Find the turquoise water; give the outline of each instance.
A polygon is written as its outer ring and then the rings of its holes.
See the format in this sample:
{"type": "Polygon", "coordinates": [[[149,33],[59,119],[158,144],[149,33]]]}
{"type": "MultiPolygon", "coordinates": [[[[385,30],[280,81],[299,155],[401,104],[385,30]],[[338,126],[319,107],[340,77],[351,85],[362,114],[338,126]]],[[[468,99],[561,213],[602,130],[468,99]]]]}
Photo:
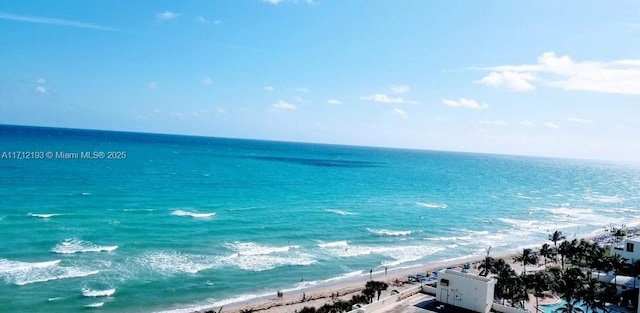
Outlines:
{"type": "MultiPolygon", "coordinates": [[[[540,309],[545,313],[556,313],[556,309],[557,310],[565,306],[566,302],[565,300],[561,300],[561,302],[557,304],[544,306],[544,305],[539,306],[540,309]]],[[[580,308],[584,311],[582,312],[587,312],[587,309],[581,301],[578,306],[580,308]]],[[[588,312],[597,313],[603,312],[601,311],[603,310],[595,309],[596,310],[589,309],[588,312]]]]}
{"type": "Polygon", "coordinates": [[[38,159],[16,159],[20,154],[5,154],[0,163],[0,312],[34,311],[59,312],[144,312],[203,307],[299,287],[338,277],[360,275],[368,271],[483,254],[490,245],[495,253],[508,252],[545,240],[549,232],[559,229],[570,236],[590,233],[611,225],[640,223],[640,166],[631,164],[424,151],[161,135],[0,126],[0,152],[31,151],[38,159]],[[83,159],[80,152],[104,153],[106,158],[83,159]],[[79,153],[77,159],[56,158],[55,152],[79,153]]]}

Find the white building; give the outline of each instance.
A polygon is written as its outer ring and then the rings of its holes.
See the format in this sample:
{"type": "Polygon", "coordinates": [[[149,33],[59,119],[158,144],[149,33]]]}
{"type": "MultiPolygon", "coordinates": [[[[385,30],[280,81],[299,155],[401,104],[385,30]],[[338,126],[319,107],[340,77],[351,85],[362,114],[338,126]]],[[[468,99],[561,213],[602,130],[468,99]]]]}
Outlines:
{"type": "Polygon", "coordinates": [[[640,260],[640,238],[634,238],[632,239],[626,239],[623,241],[621,246],[617,246],[612,249],[612,254],[618,254],[623,257],[627,259],[629,263],[633,263],[638,260],[640,260]]]}
{"type": "Polygon", "coordinates": [[[495,286],[497,281],[495,279],[483,277],[471,274],[458,272],[453,270],[442,270],[438,272],[438,282],[436,290],[436,300],[442,303],[447,304],[481,313],[488,313],[491,309],[493,303],[495,286]]]}

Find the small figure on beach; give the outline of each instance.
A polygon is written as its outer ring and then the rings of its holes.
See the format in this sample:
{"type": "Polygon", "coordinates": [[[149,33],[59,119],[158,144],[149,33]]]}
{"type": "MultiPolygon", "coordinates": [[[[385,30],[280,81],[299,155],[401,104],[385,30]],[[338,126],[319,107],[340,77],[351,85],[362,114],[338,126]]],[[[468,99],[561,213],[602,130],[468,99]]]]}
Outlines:
{"type": "Polygon", "coordinates": [[[372,269],[370,269],[370,280],[372,277],[372,269]]]}
{"type": "Polygon", "coordinates": [[[385,268],[385,277],[387,274],[387,270],[388,270],[386,266],[385,268]]]}
{"type": "Polygon", "coordinates": [[[303,303],[306,299],[306,295],[303,291],[302,298],[303,303]]]}
{"type": "Polygon", "coordinates": [[[277,292],[277,297],[278,299],[282,299],[283,297],[283,292],[279,290],[277,292]]]}

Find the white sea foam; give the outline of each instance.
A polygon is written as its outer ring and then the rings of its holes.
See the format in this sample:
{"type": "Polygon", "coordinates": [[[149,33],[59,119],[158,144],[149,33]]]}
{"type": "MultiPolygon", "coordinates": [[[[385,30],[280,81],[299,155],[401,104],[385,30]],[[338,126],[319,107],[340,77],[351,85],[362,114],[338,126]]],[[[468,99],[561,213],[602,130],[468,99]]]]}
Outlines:
{"type": "Polygon", "coordinates": [[[374,234],[385,236],[406,236],[411,234],[413,232],[408,230],[404,231],[397,231],[385,229],[375,229],[367,228],[367,231],[374,234]]]}
{"type": "Polygon", "coordinates": [[[334,213],[340,215],[346,216],[349,215],[354,215],[356,214],[345,210],[333,209],[327,209],[326,212],[334,213]]]}
{"type": "Polygon", "coordinates": [[[65,240],[61,243],[55,246],[52,250],[52,252],[62,254],[69,254],[89,252],[111,252],[115,251],[118,247],[117,245],[107,246],[102,246],[86,241],[80,240],[75,238],[71,238],[65,240]]]}
{"type": "Polygon", "coordinates": [[[610,196],[596,195],[592,195],[590,196],[585,196],[584,199],[590,202],[607,203],[611,204],[615,204],[624,202],[624,199],[616,195],[617,196],[610,196]]]}
{"type": "Polygon", "coordinates": [[[91,193],[89,192],[82,192],[81,195],[86,196],[91,195],[91,193]]]}
{"type": "Polygon", "coordinates": [[[104,302],[97,302],[95,303],[90,304],[84,306],[86,307],[89,308],[98,308],[103,306],[104,304],[104,302]]]}
{"type": "Polygon", "coordinates": [[[200,213],[183,210],[174,210],[171,214],[171,215],[178,216],[188,216],[190,217],[203,219],[210,218],[216,215],[216,213],[215,212],[207,213],[200,213]]]}
{"type": "Polygon", "coordinates": [[[213,256],[198,255],[190,254],[185,254],[175,251],[156,251],[147,253],[135,258],[134,261],[142,267],[161,274],[168,275],[179,273],[187,273],[194,274],[206,269],[216,268],[221,266],[221,262],[213,256]]]}
{"type": "Polygon", "coordinates": [[[243,270],[254,271],[263,271],[268,270],[282,266],[305,266],[310,265],[316,262],[312,255],[298,250],[300,246],[293,246],[275,247],[265,246],[252,242],[236,242],[224,245],[235,252],[221,260],[225,265],[237,267],[243,270]]]}
{"type": "Polygon", "coordinates": [[[28,213],[28,216],[36,217],[39,218],[48,219],[52,217],[62,215],[60,214],[42,214],[32,213],[28,213]]]}
{"type": "Polygon", "coordinates": [[[348,247],[348,242],[346,241],[334,241],[336,242],[320,243],[319,242],[318,247],[323,248],[343,247],[348,247]]]}
{"type": "Polygon", "coordinates": [[[25,285],[33,283],[70,278],[83,277],[99,273],[100,272],[81,268],[60,266],[60,260],[41,262],[24,262],[5,259],[0,259],[0,276],[5,282],[17,285],[25,285]]]}
{"type": "Polygon", "coordinates": [[[457,241],[470,240],[473,238],[470,236],[446,236],[444,237],[430,237],[424,238],[425,240],[430,241],[457,241]]]}
{"type": "Polygon", "coordinates": [[[239,255],[247,256],[256,255],[266,255],[274,253],[286,252],[292,249],[296,249],[300,246],[292,246],[274,247],[264,246],[257,244],[253,242],[235,242],[231,244],[226,244],[226,246],[233,250],[237,251],[239,255]]]}
{"type": "Polygon", "coordinates": [[[96,290],[89,289],[87,288],[82,288],[82,293],[84,297],[109,297],[116,293],[116,289],[96,290]]]}
{"type": "Polygon", "coordinates": [[[448,207],[446,204],[429,203],[423,202],[416,202],[416,205],[427,208],[444,209],[448,207]]]}
{"type": "Polygon", "coordinates": [[[32,269],[39,269],[53,267],[57,266],[62,260],[58,260],[39,262],[26,262],[14,261],[6,259],[0,259],[0,274],[7,273],[28,271],[32,269]]]}
{"type": "Polygon", "coordinates": [[[344,245],[343,242],[336,242],[335,244],[319,246],[324,252],[341,258],[356,257],[366,255],[381,255],[393,259],[393,261],[387,261],[382,264],[386,266],[394,266],[400,264],[419,260],[427,256],[440,251],[443,251],[447,247],[430,245],[384,246],[344,245]]]}

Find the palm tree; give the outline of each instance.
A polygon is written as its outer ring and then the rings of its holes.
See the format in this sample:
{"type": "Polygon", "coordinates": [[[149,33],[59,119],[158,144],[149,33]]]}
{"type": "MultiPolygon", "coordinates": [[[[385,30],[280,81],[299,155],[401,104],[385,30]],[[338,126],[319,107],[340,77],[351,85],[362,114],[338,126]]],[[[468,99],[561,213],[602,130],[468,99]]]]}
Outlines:
{"type": "Polygon", "coordinates": [[[544,244],[543,244],[539,252],[540,255],[544,257],[545,263],[544,261],[545,268],[546,270],[547,264],[547,260],[550,258],[555,258],[556,254],[556,250],[553,248],[547,243],[546,243],[544,244]]]}
{"type": "Polygon", "coordinates": [[[564,306],[557,309],[556,310],[555,312],[562,313],[584,313],[583,309],[579,307],[579,299],[570,299],[572,300],[566,302],[564,306]]]}
{"type": "Polygon", "coordinates": [[[305,307],[307,306],[303,307],[299,312],[300,313],[316,313],[317,311],[315,307],[305,307]]]}
{"type": "Polygon", "coordinates": [[[477,268],[481,270],[479,274],[481,276],[487,276],[491,273],[495,273],[496,264],[496,260],[492,257],[487,256],[479,265],[477,268]]]}
{"type": "Polygon", "coordinates": [[[555,233],[549,235],[548,239],[554,243],[554,246],[557,250],[557,242],[562,240],[566,239],[566,236],[562,234],[562,232],[557,230],[553,232],[555,233]]]}
{"type": "Polygon", "coordinates": [[[537,263],[537,257],[532,251],[532,249],[526,248],[524,249],[523,249],[522,253],[517,255],[514,259],[515,262],[522,262],[523,268],[523,274],[527,273],[526,272],[526,266],[527,264],[534,265],[537,263]]]}
{"type": "Polygon", "coordinates": [[[617,276],[620,272],[625,266],[625,264],[628,260],[629,259],[623,257],[617,253],[613,255],[608,258],[611,263],[612,268],[614,272],[614,284],[618,285],[617,284],[617,276]]]}
{"type": "Polygon", "coordinates": [[[560,278],[554,286],[554,291],[559,294],[560,294],[563,299],[569,304],[576,296],[582,292],[583,288],[582,282],[585,277],[581,270],[578,268],[570,268],[563,271],[560,278]]]}
{"type": "Polygon", "coordinates": [[[595,312],[595,309],[599,309],[604,311],[606,308],[604,300],[605,292],[605,286],[600,282],[594,279],[590,279],[583,285],[583,289],[578,298],[583,302],[587,313],[591,310],[595,312]]]}
{"type": "Polygon", "coordinates": [[[377,292],[377,300],[379,300],[382,291],[387,289],[388,288],[388,284],[384,282],[376,281],[368,281],[365,286],[365,289],[370,289],[377,292]]]}
{"type": "Polygon", "coordinates": [[[549,290],[553,283],[554,278],[552,274],[546,270],[542,271],[538,271],[533,275],[529,275],[530,279],[528,280],[530,289],[533,289],[534,295],[536,299],[536,305],[535,307],[537,311],[539,307],[538,298],[543,296],[545,291],[549,290]]]}
{"type": "Polygon", "coordinates": [[[557,250],[559,255],[561,256],[561,267],[563,271],[564,269],[565,261],[565,257],[566,257],[570,256],[573,249],[572,248],[571,243],[567,241],[563,241],[560,245],[557,250]]]}

